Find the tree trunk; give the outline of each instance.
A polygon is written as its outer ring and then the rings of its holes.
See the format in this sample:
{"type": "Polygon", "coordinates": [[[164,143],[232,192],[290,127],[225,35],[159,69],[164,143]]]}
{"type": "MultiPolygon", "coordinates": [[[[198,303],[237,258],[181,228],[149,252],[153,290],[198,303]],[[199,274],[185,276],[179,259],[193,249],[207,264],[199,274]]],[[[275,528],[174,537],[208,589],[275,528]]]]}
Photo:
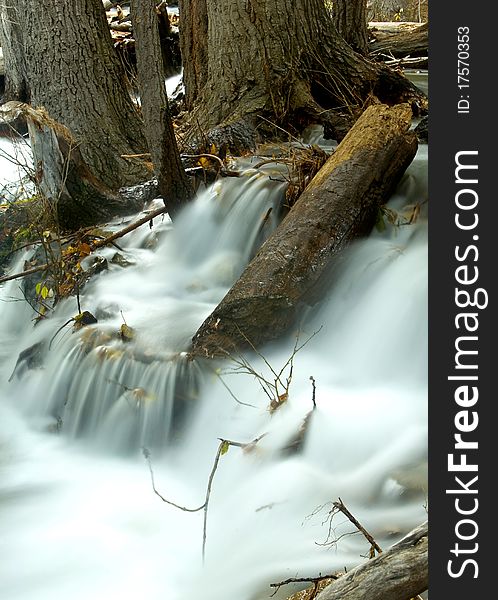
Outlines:
{"type": "Polygon", "coordinates": [[[416,153],[417,143],[415,134],[408,131],[411,121],[411,109],[405,104],[390,108],[384,105],[377,105],[367,109],[306,189],[278,228],[265,243],[238,280],[193,337],[192,355],[211,357],[250,346],[258,347],[282,334],[293,323],[303,304],[313,304],[320,296],[321,288],[337,254],[355,238],[369,233],[377,218],[380,205],[388,200],[397,183],[416,153]]]}
{"type": "Polygon", "coordinates": [[[183,77],[185,88],[185,101],[187,110],[191,110],[200,91],[207,80],[208,52],[208,21],[206,0],[179,0],[179,10],[181,15],[180,28],[180,45],[184,70],[183,77]]]}
{"type": "Polygon", "coordinates": [[[137,65],[143,118],[144,118],[146,136],[158,182],[160,192],[170,215],[174,215],[193,194],[181,162],[171,119],[165,85],[164,67],[160,41],[158,17],[154,9],[156,0],[132,0],[131,5],[136,46],[137,65]]]}
{"type": "Polygon", "coordinates": [[[4,2],[0,8],[0,42],[3,52],[5,68],[5,90],[2,101],[5,102],[16,100],[23,102],[29,101],[29,90],[26,78],[26,68],[23,53],[18,50],[22,47],[22,31],[19,23],[18,6],[10,2],[4,2]]]}
{"type": "Polygon", "coordinates": [[[366,12],[366,0],[334,0],[332,14],[333,21],[339,35],[357,52],[363,55],[368,55],[368,36],[366,12]]]}
{"type": "Polygon", "coordinates": [[[48,200],[60,227],[71,230],[109,220],[118,215],[141,209],[140,199],[126,197],[111,189],[95,177],[82,156],[78,145],[67,128],[51,119],[44,109],[34,109],[27,104],[16,103],[15,111],[22,113],[28,125],[33,155],[41,158],[35,162],[35,182],[44,199],[48,200]]]}
{"type": "Polygon", "coordinates": [[[318,594],[315,600],[393,600],[410,600],[428,588],[428,526],[426,522],[415,529],[399,542],[385,552],[353,569],[329,585],[318,594]]]}
{"type": "MultiPolygon", "coordinates": [[[[205,31],[205,19],[198,22],[191,18],[183,19],[181,31],[185,74],[188,90],[188,104],[194,107],[192,125],[198,123],[206,131],[219,125],[223,126],[249,117],[264,116],[277,124],[298,132],[311,122],[322,123],[331,129],[330,136],[341,137],[333,110],[340,106],[346,112],[364,104],[365,99],[373,93],[381,100],[389,104],[408,101],[425,106],[426,99],[408,80],[384,66],[372,63],[359,55],[337,34],[323,0],[183,0],[182,7],[188,16],[205,2],[207,18],[207,37],[205,31]],[[201,62],[200,55],[194,52],[195,60],[190,62],[188,51],[198,39],[204,49],[207,38],[207,58],[201,62]],[[196,74],[201,65],[207,75],[203,85],[196,74]]],[[[258,127],[263,121],[256,121],[258,127]]]]}
{"type": "Polygon", "coordinates": [[[2,41],[8,57],[15,55],[17,63],[12,70],[12,60],[8,60],[8,68],[18,81],[18,62],[21,67],[22,83],[33,106],[43,106],[52,118],[66,126],[75,138],[83,159],[92,171],[93,175],[105,185],[114,189],[146,179],[149,175],[142,160],[121,158],[121,156],[142,153],[147,150],[141,118],[130,97],[123,68],[113,48],[103,6],[100,0],[74,0],[67,2],[52,0],[12,0],[7,10],[4,2],[0,8],[3,22],[15,13],[16,31],[21,37],[2,41]]]}

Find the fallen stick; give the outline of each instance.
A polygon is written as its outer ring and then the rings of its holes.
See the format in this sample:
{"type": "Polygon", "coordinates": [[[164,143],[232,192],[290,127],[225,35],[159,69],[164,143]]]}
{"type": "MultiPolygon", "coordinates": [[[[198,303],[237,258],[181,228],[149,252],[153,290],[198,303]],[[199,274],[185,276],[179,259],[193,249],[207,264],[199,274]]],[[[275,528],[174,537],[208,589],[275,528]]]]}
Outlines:
{"type": "Polygon", "coordinates": [[[405,538],[374,558],[353,569],[328,586],[316,596],[316,600],[373,600],[407,600],[416,597],[428,588],[428,524],[426,522],[410,532],[405,538]]]}
{"type": "MultiPolygon", "coordinates": [[[[111,235],[90,245],[92,251],[108,244],[134,230],[158,216],[167,212],[167,208],[163,206],[149,213],[145,216],[111,235]]],[[[45,263],[29,269],[10,275],[0,277],[0,284],[12,280],[24,277],[44,270],[50,267],[50,263],[45,263]]]]}

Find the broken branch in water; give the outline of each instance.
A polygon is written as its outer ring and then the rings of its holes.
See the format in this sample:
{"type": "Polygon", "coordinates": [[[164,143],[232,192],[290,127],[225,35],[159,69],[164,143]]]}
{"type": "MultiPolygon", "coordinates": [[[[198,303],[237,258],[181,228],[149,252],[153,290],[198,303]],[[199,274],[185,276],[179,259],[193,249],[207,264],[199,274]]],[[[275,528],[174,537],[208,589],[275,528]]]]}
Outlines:
{"type": "Polygon", "coordinates": [[[333,503],[333,508],[330,514],[332,518],[334,513],[340,512],[344,514],[350,521],[364,536],[368,540],[371,545],[370,558],[374,557],[376,551],[378,554],[382,553],[382,550],[373,537],[361,524],[347,508],[343,502],[341,498],[339,500],[333,503]]]}
{"type": "Polygon", "coordinates": [[[238,447],[244,450],[251,449],[267,434],[263,434],[250,442],[244,443],[219,438],[220,442],[216,453],[212,468],[209,475],[204,503],[200,506],[195,508],[190,508],[182,506],[166,498],[160,494],[155,485],[155,481],[150,452],[146,447],[142,449],[144,457],[148,465],[151,478],[152,486],[154,493],[165,503],[185,512],[195,512],[204,511],[203,524],[202,559],[205,560],[205,552],[207,540],[207,523],[208,511],[213,482],[219,463],[220,457],[227,453],[230,446],[238,447]]]}
{"type": "MultiPolygon", "coordinates": [[[[109,244],[115,240],[138,228],[142,225],[151,221],[156,217],[167,212],[167,208],[164,206],[148,213],[148,214],[120,230],[90,245],[91,251],[109,244]]],[[[10,275],[6,275],[0,278],[0,284],[12,280],[24,277],[47,269],[51,266],[49,263],[45,263],[26,270],[10,275]]]]}

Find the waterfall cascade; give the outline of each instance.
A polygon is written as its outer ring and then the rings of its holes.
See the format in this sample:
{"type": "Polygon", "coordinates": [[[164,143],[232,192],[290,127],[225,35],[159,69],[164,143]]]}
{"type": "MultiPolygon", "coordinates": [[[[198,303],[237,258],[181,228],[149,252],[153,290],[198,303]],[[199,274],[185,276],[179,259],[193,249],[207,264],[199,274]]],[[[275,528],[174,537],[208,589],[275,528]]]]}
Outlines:
{"type": "MultiPolygon", "coordinates": [[[[427,193],[427,147],[422,145],[388,207],[408,216],[416,203],[423,207],[417,221],[378,231],[348,249],[334,273],[328,296],[304,315],[298,338],[303,342],[317,332],[295,356],[288,402],[271,416],[266,396],[254,376],[226,372],[231,365],[189,363],[184,353],[194,332],[226,292],[276,223],[264,219],[270,207],[274,216],[284,184],[269,165],[265,174],[248,171],[247,177],[220,181],[202,193],[173,226],[166,220],[128,234],[120,243],[127,268],[114,263],[115,247],[101,250],[110,267],[87,285],[81,297],[82,308],[97,316],[99,324],[73,332],[69,325],[54,337],[57,329],[78,312],[74,298],[62,301],[53,317],[34,326],[16,280],[0,288],[0,382],[0,595],[11,600],[122,600],[134,598],[185,600],[263,599],[271,596],[270,582],[351,568],[368,552],[368,544],[340,514],[327,522],[330,503],[340,497],[384,547],[426,518],[425,504],[427,323],[427,228],[424,210],[427,193]],[[262,436],[251,450],[232,447],[221,458],[213,483],[208,516],[205,564],[201,563],[202,513],[186,513],[164,503],[154,494],[142,447],[149,449],[156,486],[163,496],[187,508],[201,505],[220,438],[248,442],[262,436]],[[44,368],[17,371],[8,383],[19,352],[36,342],[44,342],[44,368]],[[310,375],[316,381],[316,404],[302,451],[291,456],[284,451],[313,405],[310,375]],[[118,337],[123,322],[136,332],[128,343],[118,337]]],[[[292,331],[288,338],[265,349],[265,357],[246,356],[255,372],[271,379],[268,363],[277,373],[292,353],[297,333],[292,331]]],[[[287,587],[275,597],[284,598],[293,590],[287,587]]]]}

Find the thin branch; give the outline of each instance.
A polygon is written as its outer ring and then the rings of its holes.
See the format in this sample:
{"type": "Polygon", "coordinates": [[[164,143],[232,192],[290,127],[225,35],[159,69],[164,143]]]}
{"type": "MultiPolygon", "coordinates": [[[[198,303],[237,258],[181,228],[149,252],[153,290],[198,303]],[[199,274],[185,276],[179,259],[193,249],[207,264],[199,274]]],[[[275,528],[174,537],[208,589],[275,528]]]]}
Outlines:
{"type": "Polygon", "coordinates": [[[143,454],[147,462],[150,474],[152,486],[154,493],[165,503],[181,510],[185,512],[197,512],[205,508],[205,501],[201,506],[196,508],[192,508],[184,507],[164,498],[159,492],[156,487],[155,484],[154,474],[151,461],[149,449],[142,448],[143,454]]]}
{"type": "Polygon", "coordinates": [[[319,582],[325,579],[334,579],[334,580],[339,578],[339,576],[335,574],[322,575],[324,576],[312,577],[290,578],[280,582],[270,584],[270,587],[276,587],[278,588],[284,585],[287,585],[291,583],[312,582],[319,582]]]}
{"type": "Polygon", "coordinates": [[[289,136],[303,147],[306,148],[306,145],[298,138],[293,135],[288,131],[274,123],[268,119],[261,115],[258,115],[259,117],[260,118],[289,136]]]}
{"type": "Polygon", "coordinates": [[[111,235],[97,242],[92,245],[92,250],[105,246],[110,243],[119,238],[136,229],[142,225],[151,221],[155,217],[165,213],[169,210],[164,206],[149,213],[145,216],[111,235]]]}
{"type": "Polygon", "coordinates": [[[364,536],[368,540],[371,545],[371,548],[375,550],[378,554],[382,553],[382,550],[373,537],[361,524],[347,508],[344,504],[341,498],[339,498],[338,501],[333,503],[334,510],[343,513],[350,521],[364,536]]]}
{"type": "Polygon", "coordinates": [[[190,508],[182,506],[163,497],[156,488],[150,455],[150,451],[146,448],[142,448],[143,453],[148,465],[151,478],[152,486],[154,492],[161,500],[167,504],[186,512],[195,512],[204,511],[203,522],[202,559],[205,560],[205,552],[207,540],[207,525],[208,511],[213,482],[219,463],[221,456],[227,452],[229,447],[233,446],[242,448],[243,450],[256,445],[259,441],[266,433],[247,443],[243,443],[219,438],[220,442],[215,457],[212,468],[209,475],[204,503],[200,506],[196,508],[190,508]]]}
{"type": "Polygon", "coordinates": [[[38,266],[37,266],[15,274],[9,275],[4,276],[0,277],[0,284],[8,281],[24,277],[38,272],[43,271],[49,268],[49,264],[43,264],[38,266]]]}
{"type": "Polygon", "coordinates": [[[216,371],[216,370],[212,370],[233,399],[239,404],[245,406],[254,408],[258,408],[257,406],[247,403],[241,401],[237,398],[228,385],[224,380],[221,375],[221,374],[216,371]]]}
{"type": "MultiPolygon", "coordinates": [[[[136,229],[142,225],[149,222],[157,216],[166,213],[168,209],[165,207],[161,207],[151,212],[147,215],[124,228],[105,238],[94,243],[91,247],[92,251],[96,249],[107,245],[117,239],[136,229]]],[[[0,284],[12,280],[24,277],[42,271],[49,269],[52,265],[49,263],[45,263],[30,269],[10,275],[0,277],[0,284]]]]}
{"type": "Polygon", "coordinates": [[[310,380],[312,383],[312,396],[313,410],[316,409],[316,382],[313,376],[310,376],[310,380]]]}

